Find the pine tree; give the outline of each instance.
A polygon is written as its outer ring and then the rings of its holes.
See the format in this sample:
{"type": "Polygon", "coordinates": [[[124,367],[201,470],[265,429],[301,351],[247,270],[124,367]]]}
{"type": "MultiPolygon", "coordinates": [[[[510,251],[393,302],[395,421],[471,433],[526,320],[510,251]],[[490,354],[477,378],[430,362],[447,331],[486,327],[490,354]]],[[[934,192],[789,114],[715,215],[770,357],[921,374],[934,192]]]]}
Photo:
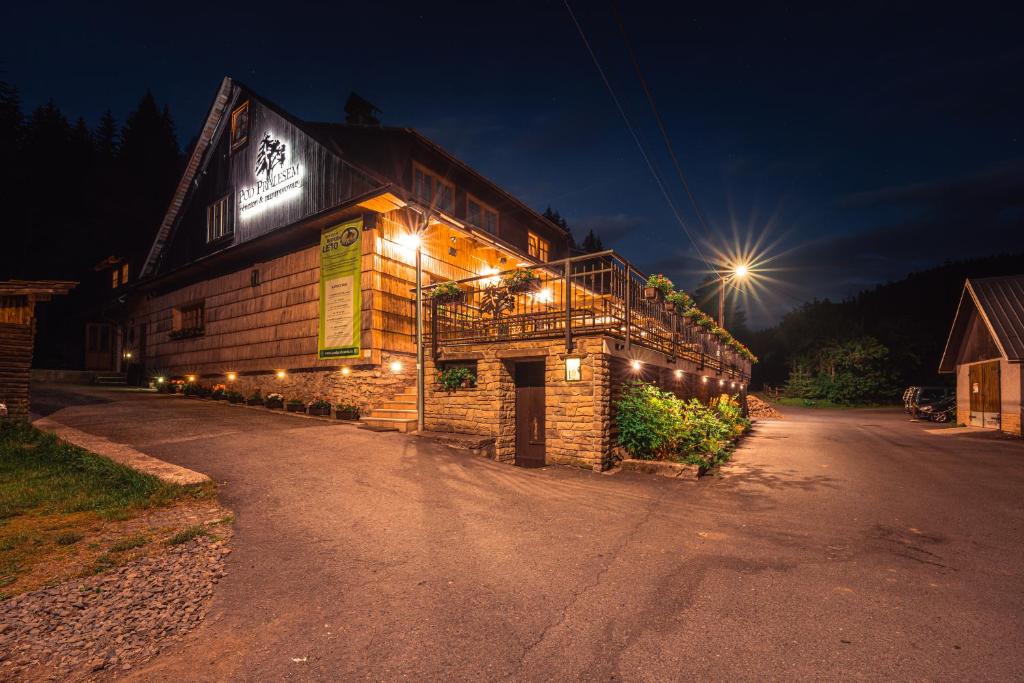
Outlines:
{"type": "Polygon", "coordinates": [[[586,253],[596,253],[604,250],[603,244],[599,236],[597,236],[594,232],[592,228],[584,239],[581,245],[582,251],[586,253]]]}
{"type": "Polygon", "coordinates": [[[93,134],[97,156],[101,162],[110,163],[116,158],[120,145],[120,139],[116,121],[111,111],[107,109],[101,118],[93,134]]]}

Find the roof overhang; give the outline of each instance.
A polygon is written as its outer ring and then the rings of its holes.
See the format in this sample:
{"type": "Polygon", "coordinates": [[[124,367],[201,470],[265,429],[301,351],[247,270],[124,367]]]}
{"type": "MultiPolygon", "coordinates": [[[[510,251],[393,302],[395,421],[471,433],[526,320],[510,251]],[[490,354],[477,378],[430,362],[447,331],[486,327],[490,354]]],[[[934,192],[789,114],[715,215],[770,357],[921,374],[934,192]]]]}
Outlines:
{"type": "Polygon", "coordinates": [[[1007,359],[1007,354],[1001,341],[978,298],[969,279],[965,284],[941,360],[938,369],[938,373],[951,373],[956,371],[957,359],[962,341],[966,332],[972,308],[977,312],[985,327],[1003,358],[1007,359]]]}

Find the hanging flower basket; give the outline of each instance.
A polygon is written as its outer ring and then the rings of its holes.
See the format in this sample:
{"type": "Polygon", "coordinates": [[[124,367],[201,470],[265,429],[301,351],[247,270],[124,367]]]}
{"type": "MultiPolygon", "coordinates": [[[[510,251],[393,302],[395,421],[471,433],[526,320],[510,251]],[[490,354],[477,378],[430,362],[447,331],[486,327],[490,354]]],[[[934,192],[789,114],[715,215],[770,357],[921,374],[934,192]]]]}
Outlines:
{"type": "Polygon", "coordinates": [[[508,292],[518,294],[536,292],[540,290],[542,285],[540,277],[536,275],[532,269],[521,268],[504,277],[502,281],[508,292]]]}
{"type": "Polygon", "coordinates": [[[655,301],[660,299],[664,296],[661,291],[655,287],[645,286],[643,289],[643,298],[647,300],[653,300],[655,301]]]}
{"type": "Polygon", "coordinates": [[[465,300],[465,291],[460,288],[455,282],[447,282],[438,285],[430,292],[431,300],[439,304],[443,304],[460,303],[465,300]]]}

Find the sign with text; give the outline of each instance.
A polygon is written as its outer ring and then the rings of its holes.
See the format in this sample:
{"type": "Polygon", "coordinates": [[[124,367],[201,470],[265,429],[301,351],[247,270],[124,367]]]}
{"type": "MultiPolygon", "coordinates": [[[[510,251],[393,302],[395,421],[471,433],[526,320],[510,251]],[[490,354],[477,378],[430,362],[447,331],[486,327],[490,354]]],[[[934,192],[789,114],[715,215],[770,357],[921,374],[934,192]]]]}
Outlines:
{"type": "Polygon", "coordinates": [[[323,231],[321,236],[319,306],[319,329],[318,350],[320,358],[359,357],[361,350],[361,248],[362,219],[360,218],[323,231]]]}

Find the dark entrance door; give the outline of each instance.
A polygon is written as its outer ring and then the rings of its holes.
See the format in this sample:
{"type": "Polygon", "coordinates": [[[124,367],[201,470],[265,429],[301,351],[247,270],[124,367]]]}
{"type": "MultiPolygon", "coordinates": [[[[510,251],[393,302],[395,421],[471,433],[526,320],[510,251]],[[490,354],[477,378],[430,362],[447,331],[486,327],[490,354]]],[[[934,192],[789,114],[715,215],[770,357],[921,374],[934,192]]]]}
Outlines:
{"type": "Polygon", "coordinates": [[[537,362],[519,362],[515,366],[516,406],[516,441],[515,464],[524,467],[540,467],[545,465],[545,365],[543,361],[537,362]]]}

